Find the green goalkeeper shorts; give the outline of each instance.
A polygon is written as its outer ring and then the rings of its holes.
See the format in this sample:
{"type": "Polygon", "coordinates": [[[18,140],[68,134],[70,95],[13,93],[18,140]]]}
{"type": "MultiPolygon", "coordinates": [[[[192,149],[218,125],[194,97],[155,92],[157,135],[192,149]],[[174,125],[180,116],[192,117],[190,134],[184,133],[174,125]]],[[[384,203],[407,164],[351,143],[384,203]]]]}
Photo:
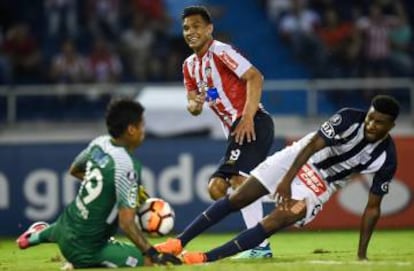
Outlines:
{"type": "Polygon", "coordinates": [[[100,251],[95,254],[96,263],[100,263],[101,266],[112,267],[131,267],[142,266],[144,263],[144,257],[141,251],[135,246],[131,244],[114,240],[110,240],[100,251]]]}
{"type": "Polygon", "coordinates": [[[53,230],[51,235],[58,245],[63,256],[76,268],[99,267],[134,267],[144,265],[144,257],[142,252],[137,247],[130,243],[122,242],[112,239],[101,245],[97,246],[93,246],[86,240],[71,230],[71,228],[62,223],[62,217],[60,217],[57,222],[51,226],[53,230]]]}
{"type": "Polygon", "coordinates": [[[133,245],[129,243],[112,240],[109,240],[106,245],[96,251],[87,253],[85,250],[77,248],[66,242],[64,243],[58,242],[60,250],[67,260],[76,268],[99,267],[109,267],[113,268],[118,267],[129,267],[144,266],[144,257],[141,251],[133,245]]]}

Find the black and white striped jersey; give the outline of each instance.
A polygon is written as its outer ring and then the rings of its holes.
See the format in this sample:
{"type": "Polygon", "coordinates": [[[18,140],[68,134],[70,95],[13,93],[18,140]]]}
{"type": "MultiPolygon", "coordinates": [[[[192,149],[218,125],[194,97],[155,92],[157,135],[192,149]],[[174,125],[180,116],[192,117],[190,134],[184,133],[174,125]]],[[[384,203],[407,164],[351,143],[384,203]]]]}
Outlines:
{"type": "Polygon", "coordinates": [[[368,142],[364,137],[364,120],[367,112],[355,109],[345,108],[336,113],[327,121],[323,123],[317,133],[324,138],[327,146],[313,155],[309,160],[328,183],[334,183],[342,186],[351,175],[356,173],[369,174],[374,174],[373,182],[370,191],[375,194],[382,195],[388,193],[388,185],[396,172],[397,162],[395,146],[393,140],[389,135],[383,139],[376,142],[368,142]]]}

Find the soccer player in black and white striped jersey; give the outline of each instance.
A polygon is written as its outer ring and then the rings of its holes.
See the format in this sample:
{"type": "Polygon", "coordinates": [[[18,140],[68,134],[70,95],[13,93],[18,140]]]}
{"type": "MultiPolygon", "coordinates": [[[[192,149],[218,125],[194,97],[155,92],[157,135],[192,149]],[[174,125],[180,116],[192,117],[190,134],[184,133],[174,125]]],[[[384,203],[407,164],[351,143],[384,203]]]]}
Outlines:
{"type": "Polygon", "coordinates": [[[383,196],[388,193],[388,185],[396,172],[397,164],[394,142],[389,134],[399,113],[399,103],[391,96],[379,95],[374,98],[368,111],[346,108],[340,110],[327,121],[322,124],[319,130],[309,134],[284,149],[273,154],[251,171],[251,175],[243,185],[231,195],[220,200],[213,204],[193,221],[177,238],[155,246],[159,250],[166,252],[178,252],[191,240],[206,229],[215,224],[230,213],[240,209],[266,194],[274,194],[276,202],[275,209],[256,226],[241,233],[235,238],[222,246],[205,253],[197,252],[188,252],[183,254],[183,261],[190,264],[214,261],[254,247],[272,234],[286,227],[293,225],[301,227],[313,220],[336,190],[344,186],[354,173],[375,174],[369,191],[368,202],[362,217],[359,246],[357,255],[360,260],[367,259],[367,248],[373,231],[380,216],[380,207],[383,196]]]}

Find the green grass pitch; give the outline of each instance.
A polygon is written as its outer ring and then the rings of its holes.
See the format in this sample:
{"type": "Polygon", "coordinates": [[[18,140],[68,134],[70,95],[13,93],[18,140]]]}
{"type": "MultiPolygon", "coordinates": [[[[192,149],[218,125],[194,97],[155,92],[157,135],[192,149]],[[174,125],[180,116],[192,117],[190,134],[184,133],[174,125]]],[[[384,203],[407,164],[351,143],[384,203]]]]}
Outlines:
{"type": "MultiPolygon", "coordinates": [[[[144,270],[153,270],[184,271],[192,270],[205,271],[228,271],[232,270],[243,271],[260,271],[264,270],[281,271],[319,271],[323,270],[336,271],[367,271],[414,270],[414,230],[392,230],[387,231],[375,231],[368,252],[369,261],[361,262],[356,260],[356,252],[359,234],[355,231],[321,231],[315,232],[297,231],[288,231],[277,234],[270,238],[274,255],[273,259],[255,260],[224,260],[214,263],[196,266],[160,267],[145,267],[144,270]]],[[[18,270],[37,271],[60,270],[63,260],[56,245],[52,244],[45,244],[22,251],[17,248],[13,239],[3,237],[0,241],[0,271],[11,271],[18,270]]],[[[206,234],[198,237],[189,244],[186,249],[191,250],[207,250],[223,243],[231,238],[234,234],[206,234]]],[[[155,243],[160,242],[164,239],[151,239],[155,243]]],[[[125,268],[124,270],[137,270],[130,268],[125,268]]],[[[100,269],[86,269],[91,271],[100,269]]]]}

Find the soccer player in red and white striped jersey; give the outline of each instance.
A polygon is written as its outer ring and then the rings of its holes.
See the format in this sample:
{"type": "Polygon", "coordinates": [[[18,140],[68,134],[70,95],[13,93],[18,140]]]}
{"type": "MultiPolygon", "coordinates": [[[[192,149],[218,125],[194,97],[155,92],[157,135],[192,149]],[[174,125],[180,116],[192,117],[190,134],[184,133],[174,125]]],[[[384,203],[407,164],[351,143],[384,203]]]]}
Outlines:
{"type": "MultiPolygon", "coordinates": [[[[188,111],[193,115],[198,115],[203,111],[203,106],[206,102],[210,108],[217,116],[221,122],[228,139],[226,151],[217,170],[210,179],[208,187],[210,196],[215,200],[226,196],[229,188],[235,189],[244,182],[253,168],[266,158],[271,147],[274,137],[274,128],[273,121],[260,102],[262,91],[263,77],[260,71],[256,68],[244,57],[228,44],[213,39],[213,26],[209,12],[204,6],[192,6],[184,9],[182,17],[183,23],[183,35],[185,42],[195,52],[184,61],[183,68],[184,84],[187,92],[188,102],[188,111]]],[[[248,228],[255,226],[262,219],[263,213],[260,199],[242,210],[243,217],[248,228]]],[[[271,257],[272,253],[267,239],[259,246],[238,257],[245,258],[271,257]]]]}

